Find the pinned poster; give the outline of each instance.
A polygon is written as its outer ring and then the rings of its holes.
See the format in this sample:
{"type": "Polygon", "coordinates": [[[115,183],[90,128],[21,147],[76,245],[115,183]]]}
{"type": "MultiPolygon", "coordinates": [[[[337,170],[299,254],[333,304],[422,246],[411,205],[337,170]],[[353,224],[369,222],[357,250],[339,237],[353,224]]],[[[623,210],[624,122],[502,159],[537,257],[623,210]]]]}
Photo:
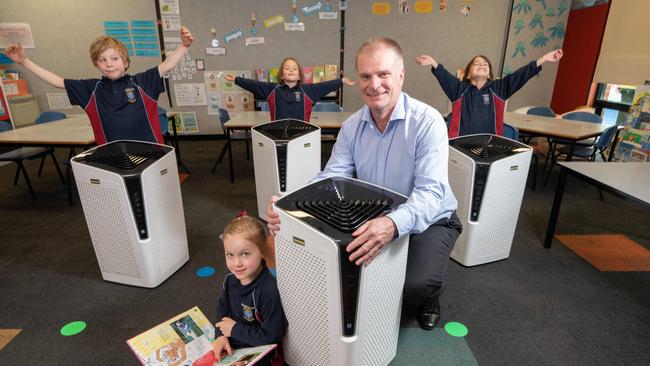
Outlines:
{"type": "Polygon", "coordinates": [[[161,17],[163,31],[180,31],[181,27],[181,24],[180,15],[176,14],[162,14],[161,17]]]}
{"type": "Polygon", "coordinates": [[[433,9],[433,5],[432,1],[415,1],[413,8],[415,13],[432,13],[433,9]]]}
{"type": "Polygon", "coordinates": [[[214,93],[211,92],[207,93],[207,114],[210,115],[219,115],[219,109],[222,105],[222,97],[221,93],[214,93]]]}
{"type": "Polygon", "coordinates": [[[225,55],[226,53],[226,48],[212,47],[210,48],[205,48],[206,55],[210,55],[214,56],[225,55]]]}
{"type": "Polygon", "coordinates": [[[200,131],[199,130],[196,113],[194,112],[182,112],[181,114],[182,122],[184,133],[197,133],[200,131]]]}
{"type": "Polygon", "coordinates": [[[408,4],[407,0],[399,0],[398,7],[400,14],[407,14],[410,12],[410,8],[408,4]]]}
{"type": "Polygon", "coordinates": [[[180,0],[159,0],[160,10],[161,10],[161,14],[180,14],[179,1],[180,0]]]}
{"type": "Polygon", "coordinates": [[[284,23],[284,30],[287,31],[305,31],[305,27],[304,23],[284,23]]]}
{"type": "Polygon", "coordinates": [[[264,37],[248,37],[250,38],[245,38],[245,46],[254,45],[264,44],[265,42],[265,41],[264,37]]]}
{"type": "Polygon", "coordinates": [[[34,49],[35,45],[30,26],[28,23],[0,23],[0,48],[7,48],[11,44],[21,44],[24,48],[34,49]]]}
{"type": "Polygon", "coordinates": [[[206,105],[206,94],[205,85],[200,83],[185,83],[181,84],[174,84],[176,104],[178,106],[197,106],[206,105]]]}
{"type": "Polygon", "coordinates": [[[391,7],[390,3],[386,2],[374,2],[371,6],[371,11],[373,15],[379,15],[384,16],[389,15],[391,11],[391,7]]]}
{"type": "Polygon", "coordinates": [[[204,71],[204,80],[206,88],[206,92],[211,93],[221,93],[221,73],[214,71],[204,71]]]}

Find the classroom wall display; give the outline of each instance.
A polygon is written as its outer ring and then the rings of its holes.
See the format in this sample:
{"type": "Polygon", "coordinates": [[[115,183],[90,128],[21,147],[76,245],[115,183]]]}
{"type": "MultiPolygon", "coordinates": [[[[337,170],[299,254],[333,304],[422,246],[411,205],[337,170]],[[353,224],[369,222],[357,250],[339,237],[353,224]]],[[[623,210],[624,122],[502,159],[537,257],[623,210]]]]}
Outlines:
{"type": "MultiPolygon", "coordinates": [[[[449,110],[448,101],[428,67],[419,66],[414,62],[415,57],[422,54],[427,54],[432,56],[449,70],[456,70],[465,66],[473,56],[480,53],[489,57],[498,74],[503,53],[511,0],[468,1],[462,0],[434,1],[432,5],[425,1],[407,1],[410,13],[400,13],[398,8],[400,4],[399,0],[376,2],[368,0],[349,1],[345,16],[345,58],[343,74],[353,79],[358,79],[355,72],[355,56],[357,48],[370,37],[385,36],[395,39],[401,46],[404,54],[405,78],[403,90],[411,96],[431,105],[445,115],[449,110]],[[471,7],[471,15],[466,17],[458,11],[463,4],[471,7]],[[373,15],[372,6],[381,3],[381,13],[386,15],[373,15]],[[392,11],[382,11],[390,6],[392,11]],[[436,11],[427,11],[435,6],[436,11]],[[421,8],[423,12],[413,11],[421,8]]],[[[347,111],[355,111],[363,105],[358,87],[343,87],[343,108],[347,111]]]]}
{"type": "MultiPolygon", "coordinates": [[[[195,41],[179,67],[169,77],[170,91],[175,94],[174,84],[206,84],[203,76],[196,69],[196,59],[204,60],[205,70],[248,70],[252,73],[260,66],[277,68],[285,57],[296,57],[302,65],[338,65],[342,74],[356,80],[354,55],[359,45],[372,36],[388,36],[397,40],[404,50],[406,76],[404,91],[446,113],[448,101],[428,69],[414,64],[415,55],[430,54],[451,70],[462,69],[472,56],[481,52],[491,59],[496,71],[500,73],[507,33],[513,33],[516,13],[514,9],[512,26],[506,30],[511,9],[521,0],[468,1],[464,0],[434,1],[406,0],[410,12],[399,13],[399,0],[383,0],[392,10],[384,16],[373,16],[371,6],[379,1],[364,0],[346,1],[299,1],[296,12],[306,31],[285,31],[283,24],[292,18],[292,2],[257,0],[230,2],[195,0],[156,0],[146,1],[114,0],[109,3],[102,0],[86,0],[83,7],[61,0],[51,0],[46,8],[39,0],[3,0],[3,20],[28,22],[38,48],[26,51],[33,61],[67,78],[97,78],[100,74],[88,58],[88,47],[94,38],[104,33],[104,21],[156,20],[156,1],[159,5],[165,52],[173,50],[180,42],[177,28],[180,22],[192,31],[195,41]],[[341,50],[341,19],[319,19],[325,4],[331,5],[331,12],[338,13],[340,8],[346,7],[344,46],[341,50]],[[244,37],[225,44],[224,35],[241,28],[244,37]],[[73,30],[79,40],[69,42],[69,32],[52,32],[52,28],[73,30]],[[246,46],[245,38],[264,37],[264,43],[246,46]],[[306,15],[302,8],[314,6],[320,2],[321,8],[306,15]],[[458,11],[462,5],[471,7],[470,15],[466,17],[458,11]],[[256,35],[252,34],[251,13],[256,19],[256,35]],[[343,66],[339,63],[342,50],[345,56],[343,66]]],[[[224,101],[210,95],[206,89],[205,104],[197,106],[177,106],[173,97],[170,107],[166,95],[160,95],[159,104],[166,109],[181,112],[195,111],[200,134],[218,134],[223,133],[212,109],[224,101]]],[[[520,16],[528,16],[520,33],[535,32],[525,38],[527,58],[532,59],[539,49],[529,44],[542,27],[538,24],[531,30],[529,25],[536,9],[543,9],[542,1],[527,0],[532,11],[520,10],[520,16]]],[[[32,92],[37,95],[41,110],[47,109],[46,92],[60,92],[29,73],[24,73],[32,92]]],[[[351,112],[363,106],[358,87],[343,87],[343,108],[351,112]]],[[[134,57],[129,68],[131,74],[143,71],[162,62],[159,57],[134,57]]],[[[540,88],[551,92],[553,84],[541,85],[536,78],[512,98],[527,96],[534,100],[540,88]]],[[[558,42],[547,30],[555,25],[546,21],[546,12],[537,11],[541,14],[548,47],[558,42]]],[[[553,7],[558,21],[559,0],[545,0],[546,7],[553,7]]],[[[552,67],[546,66],[541,79],[546,77],[552,67]]],[[[510,57],[516,48],[510,48],[506,56],[510,57]]],[[[242,106],[247,102],[239,99],[242,106]]]]}
{"type": "MultiPolygon", "coordinates": [[[[155,3],[150,1],[114,0],[110,2],[99,0],[85,0],[82,7],[76,2],[60,0],[53,0],[46,3],[38,0],[2,0],[2,21],[21,21],[29,23],[36,48],[26,50],[27,56],[36,63],[65,78],[81,79],[86,78],[98,78],[101,74],[89,59],[89,46],[94,39],[104,34],[104,21],[122,21],[130,19],[142,19],[151,20],[156,19],[155,3]],[[74,41],[71,41],[70,35],[74,35],[74,41]]],[[[30,88],[30,92],[36,96],[40,110],[48,110],[47,93],[59,93],[63,90],[51,86],[30,72],[22,72],[30,88]]],[[[133,57],[128,70],[130,74],[141,72],[160,63],[160,55],[156,57],[133,57]]],[[[162,94],[159,99],[159,104],[166,109],[170,109],[166,95],[162,94]]],[[[67,113],[84,113],[80,107],[75,106],[73,110],[62,110],[67,113]]]]}
{"type": "MultiPolygon", "coordinates": [[[[571,4],[571,0],[545,0],[541,1],[519,0],[514,0],[511,17],[511,26],[508,33],[508,43],[503,63],[502,75],[506,75],[547,53],[555,49],[562,48],[566,26],[571,4]]],[[[543,67],[543,71],[535,78],[531,80],[520,90],[508,100],[508,110],[513,110],[520,107],[528,105],[550,106],[555,80],[557,73],[558,63],[546,63],[543,67]]]]}
{"type": "Polygon", "coordinates": [[[158,39],[155,21],[149,20],[132,20],[130,21],[104,21],[104,34],[111,36],[115,38],[124,44],[130,57],[136,56],[145,57],[160,57],[160,48],[158,44],[158,39]]]}
{"type": "MultiPolygon", "coordinates": [[[[277,68],[285,57],[296,57],[302,65],[313,65],[338,64],[340,52],[340,20],[320,20],[317,12],[305,17],[301,7],[316,5],[319,1],[297,1],[297,12],[300,22],[304,24],[305,31],[284,31],[284,22],[290,22],[293,13],[291,1],[252,0],[232,2],[207,2],[203,0],[184,0],[179,2],[179,10],[183,25],[189,27],[195,39],[188,55],[194,59],[203,59],[205,67],[204,75],[196,74],[190,82],[197,82],[201,78],[206,88],[206,104],[202,106],[178,106],[174,104],[173,111],[196,111],[200,134],[218,134],[222,133],[218,118],[218,107],[225,108],[232,114],[242,110],[252,109],[254,104],[252,94],[243,92],[240,88],[233,89],[221,82],[226,71],[245,72],[247,77],[257,79],[256,69],[264,67],[263,76],[268,80],[270,75],[268,70],[277,68]],[[219,89],[209,87],[210,83],[205,84],[210,75],[219,76],[219,89]],[[226,35],[241,29],[241,37],[225,40],[226,35]],[[211,45],[214,39],[218,40],[218,46],[211,45]],[[206,51],[219,48],[223,52],[206,51]]],[[[169,80],[171,89],[176,83],[188,83],[187,79],[174,80],[172,76],[169,80]]],[[[178,31],[163,31],[163,37],[178,37],[178,31]]],[[[332,12],[338,12],[338,2],[331,2],[332,12]]]]}

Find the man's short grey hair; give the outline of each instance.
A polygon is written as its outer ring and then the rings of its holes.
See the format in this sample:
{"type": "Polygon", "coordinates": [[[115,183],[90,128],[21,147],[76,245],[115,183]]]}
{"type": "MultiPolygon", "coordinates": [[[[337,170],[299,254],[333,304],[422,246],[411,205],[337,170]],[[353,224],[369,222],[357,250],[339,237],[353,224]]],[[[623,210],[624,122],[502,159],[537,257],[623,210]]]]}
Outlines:
{"type": "Polygon", "coordinates": [[[394,40],[390,38],[384,37],[373,37],[364,42],[358,49],[356,54],[355,63],[355,68],[358,71],[357,61],[358,62],[359,55],[364,54],[371,53],[381,48],[387,48],[393,50],[398,57],[400,62],[403,68],[403,53],[402,49],[398,43],[394,40]]]}

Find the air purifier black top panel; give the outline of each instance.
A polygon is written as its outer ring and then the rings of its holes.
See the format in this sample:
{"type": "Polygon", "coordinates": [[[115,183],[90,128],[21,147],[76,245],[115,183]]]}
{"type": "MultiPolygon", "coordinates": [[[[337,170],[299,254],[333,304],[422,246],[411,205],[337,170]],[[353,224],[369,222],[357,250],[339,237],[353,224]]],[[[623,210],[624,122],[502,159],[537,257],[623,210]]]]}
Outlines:
{"type": "Polygon", "coordinates": [[[462,152],[477,162],[486,163],[490,163],[512,155],[529,151],[530,147],[524,144],[492,134],[475,134],[454,138],[449,141],[449,146],[454,148],[462,152]]]}
{"type": "Polygon", "coordinates": [[[105,170],[111,171],[125,175],[137,174],[141,172],[146,168],[172,150],[171,147],[144,142],[130,141],[117,141],[97,147],[86,154],[74,158],[77,162],[99,167],[105,170]]]}
{"type": "Polygon", "coordinates": [[[311,132],[319,129],[319,127],[297,119],[282,119],[253,127],[254,130],[262,134],[275,141],[284,141],[291,140],[311,132]]]}
{"type": "Polygon", "coordinates": [[[361,181],[342,177],[332,177],[313,183],[290,194],[277,201],[276,206],[309,225],[318,229],[330,237],[345,241],[351,238],[350,234],[367,221],[385,213],[390,212],[406,201],[405,197],[382,188],[365,183],[361,181]]]}

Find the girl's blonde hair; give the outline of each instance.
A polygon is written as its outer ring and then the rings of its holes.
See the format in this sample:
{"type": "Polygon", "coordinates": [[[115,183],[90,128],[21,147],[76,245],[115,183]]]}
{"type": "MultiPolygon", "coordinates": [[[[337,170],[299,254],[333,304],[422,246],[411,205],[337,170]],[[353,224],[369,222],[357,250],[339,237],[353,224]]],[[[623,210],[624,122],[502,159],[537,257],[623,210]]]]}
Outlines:
{"type": "Polygon", "coordinates": [[[264,227],[261,221],[246,214],[239,214],[241,215],[234,219],[225,227],[223,235],[224,239],[228,235],[241,235],[243,238],[252,242],[258,247],[264,259],[270,258],[269,248],[266,244],[266,235],[264,227]]]}
{"type": "Polygon", "coordinates": [[[298,60],[292,57],[286,57],[282,62],[279,69],[278,74],[278,80],[280,83],[284,83],[283,72],[283,68],[286,62],[290,61],[294,61],[296,64],[298,68],[299,72],[299,80],[297,81],[297,85],[299,85],[303,83],[304,77],[303,69],[301,65],[298,61],[298,60]]]}
{"type": "Polygon", "coordinates": [[[125,63],[127,69],[130,64],[130,60],[127,49],[123,43],[116,39],[110,36],[100,36],[93,41],[90,47],[90,57],[92,61],[95,66],[97,65],[97,61],[102,53],[108,49],[112,48],[118,53],[125,63]]]}

